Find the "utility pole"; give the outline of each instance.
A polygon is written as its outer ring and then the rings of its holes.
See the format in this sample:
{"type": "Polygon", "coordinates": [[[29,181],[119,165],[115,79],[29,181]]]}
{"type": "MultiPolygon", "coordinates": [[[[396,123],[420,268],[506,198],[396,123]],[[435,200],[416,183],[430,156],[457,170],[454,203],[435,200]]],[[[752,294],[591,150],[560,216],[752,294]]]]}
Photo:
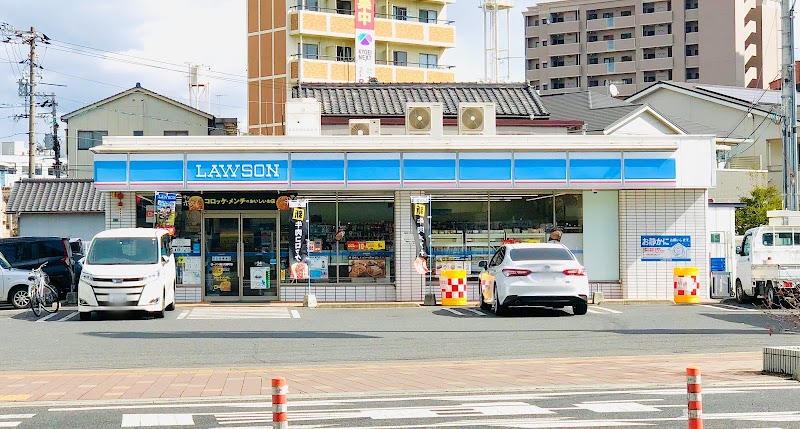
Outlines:
{"type": "Polygon", "coordinates": [[[783,166],[783,186],[785,209],[790,210],[798,210],[798,150],[796,128],[797,120],[794,51],[794,36],[793,25],[794,13],[793,0],[782,0],[782,100],[783,113],[782,130],[782,142],[784,159],[783,166]]]}
{"type": "Polygon", "coordinates": [[[36,75],[35,70],[36,58],[35,49],[36,45],[35,28],[31,26],[30,34],[35,35],[27,40],[30,45],[29,56],[29,83],[30,87],[29,94],[29,111],[28,115],[29,123],[29,160],[28,177],[33,178],[35,174],[35,155],[36,151],[35,132],[35,106],[36,75]]]}
{"type": "Polygon", "coordinates": [[[48,45],[50,39],[45,35],[36,31],[32,26],[29,31],[18,30],[9,24],[5,23],[0,23],[0,34],[5,38],[4,43],[8,43],[13,41],[29,45],[29,54],[28,61],[29,69],[27,98],[28,96],[28,112],[27,116],[29,121],[29,160],[28,177],[34,177],[36,167],[35,162],[36,147],[35,136],[36,103],[35,102],[36,92],[36,70],[39,66],[36,60],[36,45],[39,41],[48,45]]]}
{"type": "Polygon", "coordinates": [[[60,145],[58,137],[58,127],[59,129],[57,114],[56,106],[57,106],[55,95],[54,93],[50,94],[52,111],[51,110],[52,118],[52,130],[53,148],[55,161],[54,162],[54,173],[57,179],[61,177],[60,145]]]}

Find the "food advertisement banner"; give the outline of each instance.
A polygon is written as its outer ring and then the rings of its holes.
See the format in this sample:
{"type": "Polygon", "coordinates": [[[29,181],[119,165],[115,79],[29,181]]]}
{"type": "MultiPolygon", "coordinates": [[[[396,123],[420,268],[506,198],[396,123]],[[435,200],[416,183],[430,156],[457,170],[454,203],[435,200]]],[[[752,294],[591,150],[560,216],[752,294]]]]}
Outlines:
{"type": "Polygon", "coordinates": [[[355,64],[356,82],[365,83],[375,76],[375,24],[374,20],[375,12],[375,0],[356,0],[355,23],[355,64]]]}
{"type": "Polygon", "coordinates": [[[415,230],[414,236],[415,238],[417,256],[414,262],[414,268],[418,274],[425,274],[429,272],[428,263],[429,256],[428,251],[429,247],[427,231],[430,197],[412,197],[411,201],[412,207],[412,219],[415,230]]]}
{"type": "Polygon", "coordinates": [[[219,210],[289,210],[288,203],[292,196],[288,194],[283,194],[276,192],[255,192],[239,193],[233,192],[224,192],[182,193],[182,200],[183,208],[190,211],[219,210]]]}
{"type": "Polygon", "coordinates": [[[289,259],[288,264],[290,268],[290,272],[291,278],[296,280],[309,278],[308,260],[308,230],[306,225],[308,218],[307,206],[303,205],[302,207],[293,207],[290,219],[289,231],[291,231],[292,237],[289,241],[292,243],[289,252],[289,259]]]}
{"type": "Polygon", "coordinates": [[[348,259],[349,265],[349,278],[385,278],[387,275],[386,258],[351,257],[348,259]]]}

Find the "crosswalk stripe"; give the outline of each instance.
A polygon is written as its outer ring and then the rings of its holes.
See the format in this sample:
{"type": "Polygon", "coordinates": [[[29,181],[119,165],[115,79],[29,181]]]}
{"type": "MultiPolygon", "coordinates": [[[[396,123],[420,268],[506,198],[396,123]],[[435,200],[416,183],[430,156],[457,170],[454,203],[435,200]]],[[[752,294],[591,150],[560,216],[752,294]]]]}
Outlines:
{"type": "Polygon", "coordinates": [[[26,419],[31,418],[35,416],[35,414],[11,414],[9,415],[0,415],[0,419],[26,419]]]}
{"type": "Polygon", "coordinates": [[[592,308],[588,308],[587,311],[589,313],[597,314],[601,314],[603,313],[592,308]]]}
{"type": "Polygon", "coordinates": [[[298,310],[291,310],[292,318],[299,318],[301,317],[298,310]]]}
{"type": "Polygon", "coordinates": [[[58,313],[53,313],[37,320],[35,321],[38,322],[42,322],[46,321],[51,318],[55,317],[58,313]]]}
{"type": "Polygon", "coordinates": [[[190,312],[189,310],[185,310],[181,312],[177,317],[178,320],[185,318],[190,312]]]}
{"type": "Polygon", "coordinates": [[[63,322],[73,318],[78,315],[78,314],[77,310],[76,312],[73,312],[62,318],[57,321],[59,322],[63,322]]]}
{"type": "Polygon", "coordinates": [[[182,315],[177,318],[184,318],[188,320],[218,320],[227,319],[231,320],[254,319],[283,318],[299,318],[299,311],[296,316],[286,307],[276,308],[263,308],[241,307],[229,307],[227,308],[195,308],[189,311],[185,316],[182,315]]]}

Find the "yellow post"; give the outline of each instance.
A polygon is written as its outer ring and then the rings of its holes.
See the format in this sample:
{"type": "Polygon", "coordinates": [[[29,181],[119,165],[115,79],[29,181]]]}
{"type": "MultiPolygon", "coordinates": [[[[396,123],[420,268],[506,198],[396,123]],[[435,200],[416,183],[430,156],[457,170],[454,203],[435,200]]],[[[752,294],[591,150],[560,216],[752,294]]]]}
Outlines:
{"type": "Polygon", "coordinates": [[[454,306],[467,305],[467,275],[465,270],[442,270],[440,276],[440,283],[442,295],[441,302],[443,306],[454,306]]]}
{"type": "Polygon", "coordinates": [[[700,303],[699,287],[699,283],[697,279],[699,273],[699,269],[695,267],[677,267],[673,269],[674,299],[675,304],[695,304],[700,303]]]}

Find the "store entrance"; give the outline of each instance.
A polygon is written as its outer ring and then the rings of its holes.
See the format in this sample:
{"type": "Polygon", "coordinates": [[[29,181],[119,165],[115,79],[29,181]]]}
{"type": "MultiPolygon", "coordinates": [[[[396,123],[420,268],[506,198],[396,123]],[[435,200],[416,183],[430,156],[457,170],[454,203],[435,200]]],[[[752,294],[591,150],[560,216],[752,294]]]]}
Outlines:
{"type": "Polygon", "coordinates": [[[229,213],[216,213],[206,212],[204,222],[205,299],[209,301],[269,301],[278,299],[278,290],[277,274],[279,256],[277,237],[279,236],[277,215],[269,212],[229,213]]]}

